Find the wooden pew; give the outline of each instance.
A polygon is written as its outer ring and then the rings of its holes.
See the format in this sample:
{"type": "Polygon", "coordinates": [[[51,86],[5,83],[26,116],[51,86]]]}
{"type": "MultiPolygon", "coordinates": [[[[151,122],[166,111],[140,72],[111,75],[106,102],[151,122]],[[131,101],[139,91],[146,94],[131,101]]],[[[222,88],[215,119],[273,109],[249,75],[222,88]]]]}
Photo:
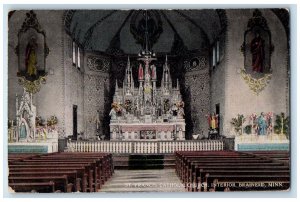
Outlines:
{"type": "Polygon", "coordinates": [[[78,166],[66,167],[57,165],[56,167],[23,167],[17,168],[19,167],[14,167],[10,168],[9,172],[9,176],[20,176],[27,175],[27,174],[31,176],[34,175],[41,175],[45,177],[54,175],[59,174],[67,174],[69,178],[69,180],[74,186],[75,191],[79,191],[81,190],[84,192],[88,191],[87,190],[87,181],[89,182],[90,190],[91,190],[93,178],[92,180],[92,172],[91,170],[87,171],[86,167],[82,166],[78,166]],[[81,186],[80,184],[81,181],[81,186]]]}
{"type": "MultiPolygon", "coordinates": [[[[17,171],[22,172],[26,171],[28,172],[33,171],[31,172],[42,173],[56,173],[59,171],[65,171],[63,172],[70,171],[75,171],[76,173],[77,178],[72,177],[72,178],[75,182],[76,180],[75,191],[83,190],[82,191],[86,193],[88,187],[91,191],[94,189],[92,188],[94,179],[93,176],[93,170],[90,170],[90,166],[86,166],[81,164],[72,164],[72,166],[68,165],[69,166],[65,166],[65,163],[61,164],[52,164],[47,167],[41,166],[43,167],[39,167],[40,163],[38,162],[34,162],[36,166],[30,167],[13,167],[10,169],[10,173],[14,172],[15,174],[17,171]],[[81,186],[77,184],[81,182],[81,186]],[[89,187],[86,185],[89,184],[89,187]],[[53,165],[58,165],[56,166],[53,165]],[[86,182],[88,181],[89,183],[86,182]]],[[[48,165],[48,161],[43,164],[48,165]]]]}
{"type": "MultiPolygon", "coordinates": [[[[103,184],[113,173],[112,155],[104,153],[53,153],[50,155],[26,155],[26,158],[18,158],[14,160],[9,162],[10,170],[11,175],[23,175],[21,174],[33,175],[33,172],[37,172],[47,177],[47,174],[57,173],[59,170],[63,172],[68,172],[72,169],[76,168],[77,172],[79,168],[73,166],[79,166],[78,163],[85,163],[84,167],[86,172],[83,175],[81,172],[82,190],[86,192],[86,187],[84,184],[86,175],[88,175],[89,186],[88,188],[90,192],[96,191],[97,189],[101,188],[101,184],[103,184]]],[[[75,190],[81,190],[78,187],[78,177],[75,181],[76,186],[75,190]]]]}
{"type": "MultiPolygon", "coordinates": [[[[189,178],[183,183],[188,184],[198,184],[203,182],[205,177],[207,174],[211,174],[212,172],[228,174],[229,172],[236,173],[238,172],[243,173],[271,173],[275,174],[276,172],[279,173],[289,174],[289,168],[286,166],[274,163],[275,164],[247,164],[249,165],[229,164],[230,165],[223,164],[222,166],[214,164],[198,165],[196,165],[193,173],[189,175],[189,178]]],[[[193,190],[191,191],[195,191],[197,190],[193,190]]]]}
{"type": "Polygon", "coordinates": [[[43,193],[48,193],[55,192],[55,183],[52,181],[48,181],[50,182],[42,182],[28,183],[24,182],[20,183],[9,183],[9,186],[16,192],[30,192],[35,191],[43,193]]]}
{"type": "MultiPolygon", "coordinates": [[[[276,153],[277,154],[268,153],[268,157],[262,156],[262,154],[237,152],[212,152],[207,151],[203,152],[176,152],[176,172],[189,191],[197,191],[218,190],[214,182],[222,183],[226,182],[231,183],[237,182],[242,183],[246,182],[259,183],[270,182],[270,184],[279,184],[283,187],[271,187],[271,189],[283,189],[289,186],[289,181],[290,173],[289,166],[281,162],[272,160],[275,158],[287,158],[286,154],[276,153]]],[[[264,187],[250,187],[249,190],[264,190],[264,187]]],[[[242,190],[246,187],[239,186],[231,190],[242,190]]],[[[230,190],[227,186],[226,190],[230,190]]]]}
{"type": "Polygon", "coordinates": [[[99,182],[105,183],[100,180],[103,178],[102,171],[101,169],[102,165],[101,159],[90,158],[86,157],[86,158],[77,157],[75,158],[46,158],[40,159],[42,158],[32,159],[27,159],[22,162],[28,162],[33,163],[33,162],[37,163],[42,162],[47,163],[45,164],[63,162],[64,164],[72,162],[73,163],[79,162],[84,163],[89,163],[90,170],[87,171],[89,178],[89,191],[90,189],[92,193],[94,188],[96,191],[96,189],[100,188],[100,186],[99,182]]]}
{"type": "Polygon", "coordinates": [[[35,183],[44,182],[53,181],[55,185],[55,190],[64,190],[64,192],[72,192],[73,183],[68,183],[68,179],[67,175],[57,175],[55,176],[15,176],[10,176],[8,179],[9,183],[21,183],[25,181],[27,182],[25,183],[35,183]]]}

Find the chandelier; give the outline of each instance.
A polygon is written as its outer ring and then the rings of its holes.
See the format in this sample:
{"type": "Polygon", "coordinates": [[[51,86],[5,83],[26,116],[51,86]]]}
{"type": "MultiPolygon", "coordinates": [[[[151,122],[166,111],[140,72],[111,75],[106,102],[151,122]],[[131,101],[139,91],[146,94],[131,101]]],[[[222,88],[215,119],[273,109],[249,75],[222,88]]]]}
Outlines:
{"type": "Polygon", "coordinates": [[[146,10],[144,11],[145,21],[145,30],[144,39],[145,43],[143,44],[145,44],[143,48],[144,49],[140,51],[138,55],[139,57],[148,58],[155,58],[156,56],[155,52],[151,50],[149,50],[149,41],[148,24],[149,17],[148,15],[148,11],[146,10]]]}

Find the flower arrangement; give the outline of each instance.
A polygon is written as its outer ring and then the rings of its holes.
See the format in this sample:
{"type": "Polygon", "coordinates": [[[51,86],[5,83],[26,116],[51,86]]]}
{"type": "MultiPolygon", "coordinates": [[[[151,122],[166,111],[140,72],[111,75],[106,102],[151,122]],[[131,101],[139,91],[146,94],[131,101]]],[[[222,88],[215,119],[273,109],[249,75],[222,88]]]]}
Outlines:
{"type": "Polygon", "coordinates": [[[165,111],[169,111],[170,107],[169,99],[165,99],[164,102],[164,109],[165,111]]]}
{"type": "Polygon", "coordinates": [[[242,127],[243,123],[247,120],[243,117],[245,116],[241,114],[238,114],[237,118],[232,118],[232,121],[230,123],[234,126],[235,132],[241,135],[242,133],[242,127]]]}
{"type": "Polygon", "coordinates": [[[279,114],[281,115],[276,115],[274,130],[276,134],[282,134],[286,135],[287,139],[289,136],[289,124],[290,120],[289,116],[286,117],[284,113],[279,114]]]}
{"type": "Polygon", "coordinates": [[[132,108],[132,101],[130,100],[125,100],[125,105],[124,106],[126,110],[126,111],[130,112],[132,108]]]}
{"type": "Polygon", "coordinates": [[[251,132],[254,133],[258,132],[256,131],[257,129],[257,118],[258,116],[254,113],[252,114],[251,114],[249,118],[251,123],[251,132]],[[253,132],[252,131],[253,129],[253,132]]]}
{"type": "Polygon", "coordinates": [[[37,128],[39,126],[45,126],[46,124],[45,125],[45,121],[41,116],[37,116],[36,119],[36,124],[37,128]]]}
{"type": "Polygon", "coordinates": [[[58,120],[56,116],[51,116],[51,117],[47,119],[47,126],[53,126],[57,124],[58,122],[58,120]]]}
{"type": "Polygon", "coordinates": [[[116,112],[120,112],[121,111],[121,107],[118,103],[114,102],[111,104],[111,106],[116,112]]]}

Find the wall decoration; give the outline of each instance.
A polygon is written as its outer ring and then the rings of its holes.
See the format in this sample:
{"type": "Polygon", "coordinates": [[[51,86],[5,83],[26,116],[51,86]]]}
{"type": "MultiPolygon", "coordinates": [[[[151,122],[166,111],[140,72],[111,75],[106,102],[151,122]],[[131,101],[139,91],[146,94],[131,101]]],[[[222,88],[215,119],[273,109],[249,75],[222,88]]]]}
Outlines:
{"type": "Polygon", "coordinates": [[[107,58],[102,57],[88,56],[87,61],[87,66],[88,66],[90,70],[94,71],[103,72],[108,72],[109,70],[110,64],[110,60],[107,58]]]}
{"type": "Polygon", "coordinates": [[[184,66],[185,66],[186,71],[192,71],[199,70],[203,69],[207,67],[207,59],[205,57],[201,56],[202,57],[195,57],[186,62],[184,66]]]}
{"type": "Polygon", "coordinates": [[[267,85],[271,79],[271,74],[264,74],[262,78],[256,79],[251,76],[251,74],[247,74],[244,68],[243,70],[242,68],[241,73],[242,77],[247,84],[249,85],[250,89],[258,95],[267,85]]]}
{"type": "Polygon", "coordinates": [[[241,72],[242,77],[254,92],[258,95],[265,87],[268,83],[271,78],[272,71],[271,66],[271,55],[274,49],[271,39],[271,33],[268,26],[266,19],[263,17],[261,12],[257,8],[253,13],[253,17],[249,19],[247,29],[244,34],[244,41],[241,47],[241,50],[244,56],[244,67],[241,72]]]}
{"type": "Polygon", "coordinates": [[[18,70],[17,75],[19,78],[19,84],[24,86],[25,90],[31,93],[35,93],[39,91],[41,83],[45,83],[46,79],[46,58],[49,53],[49,49],[46,43],[46,34],[39,24],[36,14],[32,10],[31,12],[26,13],[26,17],[21,28],[18,33],[18,45],[16,46],[15,51],[18,56],[18,70]]]}

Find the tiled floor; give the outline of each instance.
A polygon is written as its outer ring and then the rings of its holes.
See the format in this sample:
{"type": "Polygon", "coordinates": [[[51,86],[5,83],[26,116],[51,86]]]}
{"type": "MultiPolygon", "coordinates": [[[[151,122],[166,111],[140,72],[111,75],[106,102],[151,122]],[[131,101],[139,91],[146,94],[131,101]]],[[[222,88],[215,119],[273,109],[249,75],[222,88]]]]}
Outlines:
{"type": "Polygon", "coordinates": [[[182,184],[176,174],[174,169],[163,169],[159,170],[157,169],[155,170],[116,170],[113,176],[110,180],[106,182],[99,192],[184,192],[185,190],[182,184]]]}

